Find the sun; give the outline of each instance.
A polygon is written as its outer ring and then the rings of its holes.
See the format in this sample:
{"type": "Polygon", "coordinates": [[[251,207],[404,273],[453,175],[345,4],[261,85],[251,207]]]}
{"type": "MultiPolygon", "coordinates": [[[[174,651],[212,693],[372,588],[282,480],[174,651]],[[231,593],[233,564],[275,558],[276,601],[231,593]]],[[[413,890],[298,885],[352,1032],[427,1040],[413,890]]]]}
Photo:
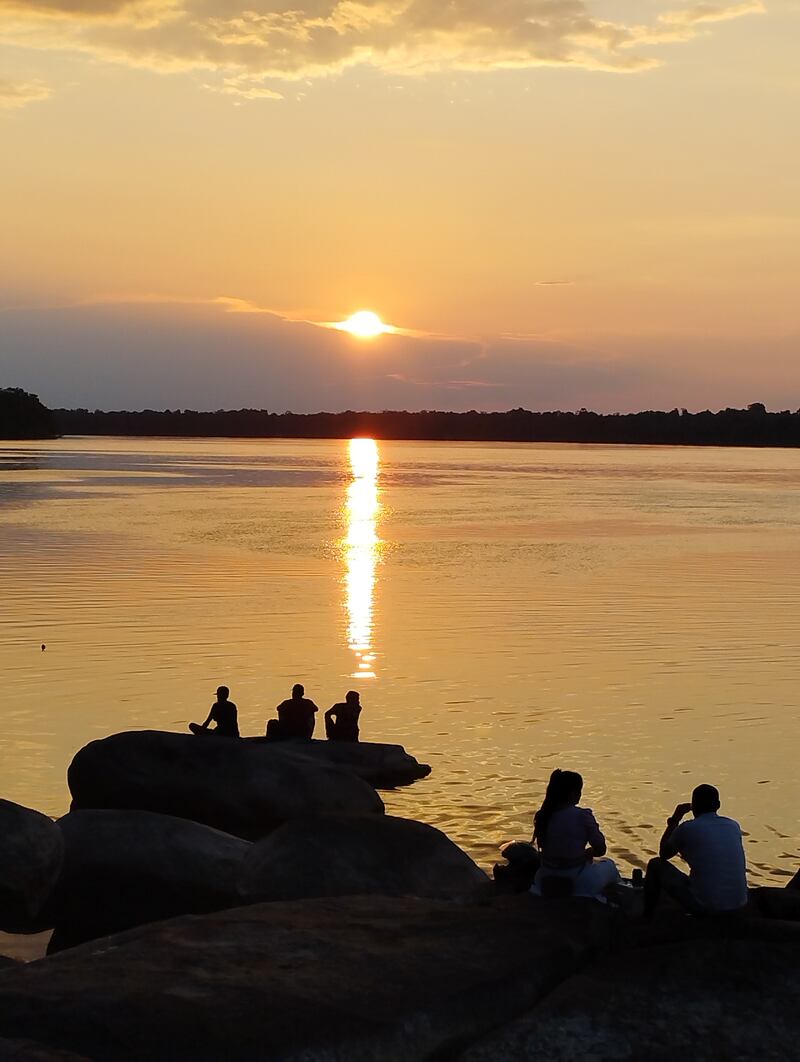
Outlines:
{"type": "Polygon", "coordinates": [[[347,320],[338,323],[336,327],[360,339],[372,339],[392,331],[391,326],[386,325],[375,312],[368,310],[360,310],[350,316],[347,320]]]}

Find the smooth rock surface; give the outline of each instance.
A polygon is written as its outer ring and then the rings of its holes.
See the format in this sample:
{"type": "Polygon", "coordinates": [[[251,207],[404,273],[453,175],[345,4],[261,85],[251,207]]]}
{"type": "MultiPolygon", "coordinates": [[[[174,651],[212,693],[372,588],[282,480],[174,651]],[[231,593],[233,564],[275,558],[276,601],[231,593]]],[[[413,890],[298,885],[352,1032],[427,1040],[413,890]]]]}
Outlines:
{"type": "Polygon", "coordinates": [[[10,932],[35,932],[40,930],[39,916],[58,878],[63,856],[63,844],[62,835],[53,821],[39,812],[5,800],[0,800],[0,929],[10,932]]]}
{"type": "Polygon", "coordinates": [[[146,810],[192,820],[249,840],[259,838],[281,823],[298,817],[319,814],[382,814],[384,805],[370,785],[347,771],[293,756],[281,743],[257,743],[208,735],[198,736],[153,731],[126,732],[90,743],[78,752],[67,771],[73,810],[92,808],[146,810]]]}
{"type": "Polygon", "coordinates": [[[766,887],[760,887],[752,891],[752,901],[757,911],[764,917],[793,921],[800,921],[800,890],[786,888],[766,887]]]}
{"type": "Polygon", "coordinates": [[[642,1062],[673,1062],[681,1058],[697,1062],[778,1062],[798,1057],[800,1038],[800,950],[797,943],[743,939],[708,938],[625,952],[600,960],[562,984],[527,1016],[492,1034],[463,1053],[459,1062],[542,1062],[642,1062]]]}
{"type": "MultiPolygon", "coordinates": [[[[316,740],[286,743],[283,747],[292,754],[346,769],[360,777],[376,788],[392,788],[408,785],[431,774],[431,766],[420,763],[400,745],[366,742],[341,742],[316,740]]],[[[247,742],[264,743],[264,738],[247,738],[247,742]]]]}
{"type": "Polygon", "coordinates": [[[89,1062],[85,1059],[73,1053],[46,1047],[33,1041],[0,1039],[0,1062],[89,1062]]]}
{"type": "Polygon", "coordinates": [[[0,975],[0,1036],[29,1038],[107,1062],[156,1062],[279,1059],[283,1062],[409,1062],[449,1051],[528,1008],[551,986],[608,943],[614,918],[600,905],[590,901],[543,904],[525,896],[483,906],[380,897],[261,904],[216,914],[162,922],[80,947],[0,975]]]}
{"type": "Polygon", "coordinates": [[[57,822],[65,841],[65,856],[61,876],[52,900],[54,930],[49,953],[149,922],[185,914],[205,913],[239,905],[236,883],[251,843],[206,826],[175,817],[140,811],[88,810],[72,812],[57,822]]]}
{"type": "Polygon", "coordinates": [[[246,899],[287,900],[311,897],[377,894],[391,896],[405,895],[438,899],[475,898],[491,886],[487,875],[441,831],[429,825],[412,820],[387,816],[361,817],[320,817],[298,820],[286,824],[252,846],[243,863],[239,890],[246,899]]]}

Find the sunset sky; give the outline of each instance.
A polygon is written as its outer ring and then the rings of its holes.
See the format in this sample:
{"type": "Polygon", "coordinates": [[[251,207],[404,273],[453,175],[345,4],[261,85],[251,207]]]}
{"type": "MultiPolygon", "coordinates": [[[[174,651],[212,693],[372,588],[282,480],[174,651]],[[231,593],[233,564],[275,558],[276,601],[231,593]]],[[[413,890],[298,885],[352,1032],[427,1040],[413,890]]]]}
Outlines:
{"type": "Polygon", "coordinates": [[[649,0],[0,0],[0,385],[33,389],[47,404],[109,408],[258,406],[281,411],[356,408],[703,408],[763,401],[773,408],[800,407],[798,292],[800,274],[799,0],[681,3],[649,0]],[[366,341],[327,326],[361,309],[373,310],[399,331],[366,341]]]}

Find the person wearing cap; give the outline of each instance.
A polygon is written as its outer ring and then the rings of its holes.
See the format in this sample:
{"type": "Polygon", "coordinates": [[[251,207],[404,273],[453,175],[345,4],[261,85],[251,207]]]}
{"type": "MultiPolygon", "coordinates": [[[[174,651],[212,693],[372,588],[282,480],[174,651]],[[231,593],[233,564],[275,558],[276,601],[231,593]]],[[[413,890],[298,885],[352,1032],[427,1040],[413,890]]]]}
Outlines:
{"type": "Polygon", "coordinates": [[[228,686],[218,686],[216,693],[216,702],[212,705],[205,723],[199,724],[193,722],[189,724],[190,731],[196,735],[211,733],[217,735],[237,738],[240,736],[238,724],[238,712],[236,704],[229,699],[230,692],[228,686]],[[210,725],[213,721],[215,725],[214,730],[209,730],[210,725]]]}
{"type": "Polygon", "coordinates": [[[720,799],[718,790],[713,785],[701,784],[694,789],[690,803],[681,803],[667,820],[665,830],[660,842],[659,857],[649,861],[644,883],[645,918],[652,918],[662,889],[693,915],[713,915],[733,913],[743,909],[748,901],[746,866],[741,827],[735,820],[719,814],[720,799]],[[679,854],[689,866],[688,875],[670,862],[679,854]],[[691,810],[692,820],[682,821],[691,810]]]}

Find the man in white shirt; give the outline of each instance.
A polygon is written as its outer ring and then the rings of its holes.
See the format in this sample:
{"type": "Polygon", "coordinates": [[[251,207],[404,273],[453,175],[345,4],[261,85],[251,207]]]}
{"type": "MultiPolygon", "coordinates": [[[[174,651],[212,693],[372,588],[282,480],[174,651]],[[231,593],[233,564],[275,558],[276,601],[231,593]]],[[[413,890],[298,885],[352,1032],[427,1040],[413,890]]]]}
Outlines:
{"type": "Polygon", "coordinates": [[[741,828],[736,821],[718,814],[720,803],[718,789],[704,783],[693,790],[691,804],[679,804],[669,818],[660,843],[660,857],[649,862],[645,879],[645,918],[652,918],[662,888],[692,914],[718,914],[735,912],[746,906],[748,900],[745,859],[741,828]],[[690,867],[690,875],[685,874],[669,862],[677,855],[682,856],[690,867]],[[686,822],[680,822],[691,809],[694,819],[686,822]]]}

